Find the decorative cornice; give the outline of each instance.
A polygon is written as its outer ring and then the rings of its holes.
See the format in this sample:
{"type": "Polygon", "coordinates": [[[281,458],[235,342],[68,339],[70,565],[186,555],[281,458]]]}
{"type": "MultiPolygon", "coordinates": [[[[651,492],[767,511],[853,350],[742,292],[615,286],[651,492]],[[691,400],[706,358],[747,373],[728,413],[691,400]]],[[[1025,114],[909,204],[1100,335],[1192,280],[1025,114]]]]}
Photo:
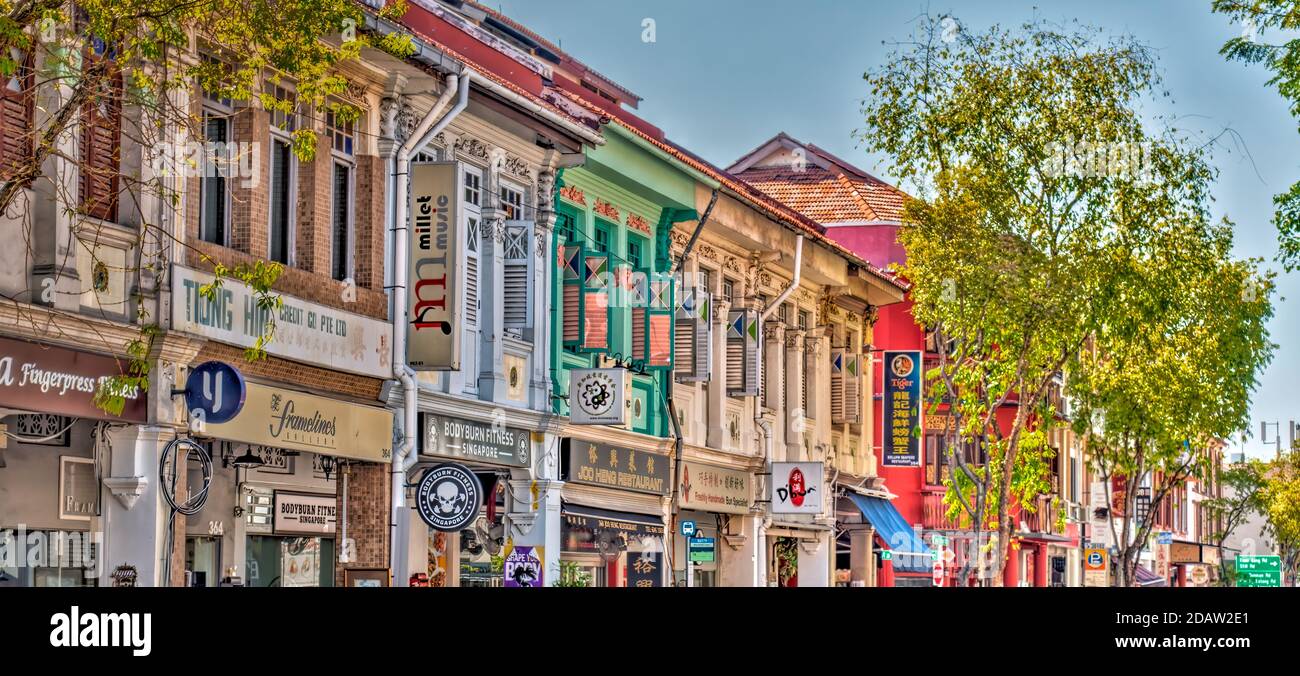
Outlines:
{"type": "Polygon", "coordinates": [[[472,137],[463,137],[456,142],[455,146],[456,150],[470,156],[477,157],[486,160],[490,158],[490,148],[481,141],[472,137]]]}
{"type": "Polygon", "coordinates": [[[680,247],[684,247],[689,241],[690,236],[685,231],[675,228],[669,232],[673,244],[680,247]]]}
{"type": "Polygon", "coordinates": [[[743,274],[742,271],[739,260],[734,256],[727,256],[723,261],[723,269],[734,272],[738,274],[743,274]]]}
{"type": "Polygon", "coordinates": [[[577,187],[572,185],[565,185],[560,190],[560,196],[564,199],[576,204],[586,207],[587,205],[586,197],[584,191],[577,187]]]}
{"type": "Polygon", "coordinates": [[[712,245],[706,244],[700,244],[699,247],[700,256],[707,260],[716,262],[718,259],[718,252],[712,245]]]}
{"type": "Polygon", "coordinates": [[[536,197],[535,201],[538,211],[553,211],[554,199],[555,173],[549,169],[544,169],[539,172],[536,187],[536,197]]]}
{"type": "Polygon", "coordinates": [[[598,214],[606,217],[616,222],[620,221],[620,214],[617,208],[601,199],[597,198],[595,202],[594,211],[598,214]]]}

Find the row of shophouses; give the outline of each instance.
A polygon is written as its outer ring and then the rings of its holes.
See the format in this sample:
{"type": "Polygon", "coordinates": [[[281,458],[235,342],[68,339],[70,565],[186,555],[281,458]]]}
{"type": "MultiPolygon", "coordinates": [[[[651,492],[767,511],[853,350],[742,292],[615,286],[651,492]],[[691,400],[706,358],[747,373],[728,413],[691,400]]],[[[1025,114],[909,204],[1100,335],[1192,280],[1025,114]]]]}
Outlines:
{"type": "MultiPolygon", "coordinates": [[[[305,109],[293,116],[194,94],[193,108],[209,140],[251,143],[259,179],[174,175],[181,201],[132,197],[114,182],[92,180],[105,164],[148,180],[151,151],[120,134],[136,110],[83,110],[80,133],[44,166],[52,180],[34,181],[0,223],[0,399],[4,433],[0,447],[0,585],[491,586],[921,586],[957,584],[972,534],[944,517],[944,415],[921,410],[917,385],[927,357],[926,332],[909,316],[908,283],[886,270],[905,256],[895,241],[904,194],[816,146],[779,133],[724,170],[674,144],[634,112],[640,98],[500,13],[466,0],[416,0],[399,25],[367,8],[367,32],[412,32],[417,51],[405,60],[372,49],[343,67],[360,119],[349,123],[305,109]],[[213,279],[213,261],[233,266],[262,260],[285,266],[273,289],[283,302],[265,358],[249,362],[243,354],[263,330],[256,291],[232,278],[211,298],[198,290],[213,279]],[[121,372],[145,323],[159,326],[150,340],[148,387],[128,392],[120,415],[93,404],[94,382],[121,372]],[[183,402],[206,383],[199,375],[242,387],[243,406],[228,420],[210,391],[204,421],[183,402]],[[320,134],[315,161],[297,161],[287,134],[309,124],[320,134]],[[210,455],[209,463],[173,441],[190,438],[210,455]],[[899,412],[924,434],[899,434],[899,412]]],[[[1081,447],[1063,425],[1053,430],[1052,493],[1020,516],[1005,585],[1080,586],[1099,486],[1090,481],[1081,447]]],[[[1159,509],[1174,543],[1146,563],[1161,583],[1207,584],[1215,557],[1201,500],[1215,489],[1191,483],[1159,509]]],[[[22,86],[43,65],[38,50],[5,92],[5,134],[38,124],[54,91],[22,86]]],[[[293,96],[292,83],[267,81],[277,97],[293,96]]]]}

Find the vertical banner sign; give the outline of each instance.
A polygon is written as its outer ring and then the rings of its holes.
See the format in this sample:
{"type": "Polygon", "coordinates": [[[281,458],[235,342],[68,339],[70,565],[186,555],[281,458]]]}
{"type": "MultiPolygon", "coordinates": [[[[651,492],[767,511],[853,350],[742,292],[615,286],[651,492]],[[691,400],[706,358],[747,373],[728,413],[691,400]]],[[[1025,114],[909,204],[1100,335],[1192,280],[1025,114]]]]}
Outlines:
{"type": "Polygon", "coordinates": [[[410,228],[408,234],[410,245],[408,278],[407,361],[415,370],[460,370],[461,313],[461,276],[464,270],[458,204],[460,164],[456,162],[410,164],[410,228]]]}
{"type": "Polygon", "coordinates": [[[885,381],[883,407],[885,426],[882,464],[886,466],[905,467],[920,467],[920,440],[914,432],[920,422],[922,364],[920,351],[884,351],[884,373],[885,381]]]}

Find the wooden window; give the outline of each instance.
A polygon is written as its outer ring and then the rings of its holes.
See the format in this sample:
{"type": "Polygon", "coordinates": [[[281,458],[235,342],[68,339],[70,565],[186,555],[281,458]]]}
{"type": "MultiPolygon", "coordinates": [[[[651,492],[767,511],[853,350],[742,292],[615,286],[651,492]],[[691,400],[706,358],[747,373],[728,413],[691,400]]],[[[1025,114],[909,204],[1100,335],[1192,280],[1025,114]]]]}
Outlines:
{"type": "Polygon", "coordinates": [[[331,274],[334,279],[341,281],[352,277],[352,202],[354,186],[353,167],[346,162],[337,161],[333,163],[331,230],[331,274]]]}
{"type": "Polygon", "coordinates": [[[34,110],[34,79],[33,70],[34,57],[31,51],[24,52],[14,49],[11,54],[16,66],[15,70],[5,81],[5,85],[0,92],[0,181],[7,180],[25,167],[33,156],[34,110]]]}
{"type": "Polygon", "coordinates": [[[87,216],[107,221],[116,221],[119,182],[122,93],[122,78],[120,70],[113,64],[111,51],[105,48],[102,41],[96,40],[84,59],[83,72],[100,71],[105,75],[95,77],[95,85],[82,106],[79,145],[80,160],[79,201],[87,216]]]}

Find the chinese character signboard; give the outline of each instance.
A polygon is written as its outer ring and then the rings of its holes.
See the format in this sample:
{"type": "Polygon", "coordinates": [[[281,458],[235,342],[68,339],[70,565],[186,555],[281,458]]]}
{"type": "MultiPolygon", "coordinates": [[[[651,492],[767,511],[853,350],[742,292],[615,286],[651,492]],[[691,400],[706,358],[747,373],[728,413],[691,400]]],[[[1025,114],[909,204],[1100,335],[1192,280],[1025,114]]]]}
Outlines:
{"type": "Polygon", "coordinates": [[[823,487],[824,471],[822,463],[806,462],[802,463],[772,463],[771,487],[771,512],[776,513],[822,514],[824,494],[823,487]]]}
{"type": "Polygon", "coordinates": [[[748,514],[752,501],[753,474],[711,465],[695,463],[684,463],[682,470],[680,490],[682,508],[719,513],[748,514]]]}
{"type": "Polygon", "coordinates": [[[616,489],[661,495],[669,495],[670,488],[669,458],[659,454],[575,440],[571,440],[569,451],[566,457],[566,476],[568,481],[616,489]]]}
{"type": "Polygon", "coordinates": [[[920,351],[884,351],[884,374],[883,415],[885,427],[882,460],[883,466],[908,467],[920,467],[920,440],[914,430],[920,425],[922,363],[920,351]]]}
{"type": "Polygon", "coordinates": [[[409,251],[407,317],[407,352],[409,365],[416,370],[459,370],[461,331],[461,277],[464,273],[462,241],[458,211],[459,162],[437,162],[433,163],[415,163],[410,166],[409,251]]]}
{"type": "Polygon", "coordinates": [[[660,554],[656,552],[642,552],[638,554],[629,553],[627,571],[627,587],[662,587],[662,578],[660,562],[660,554]]]}

